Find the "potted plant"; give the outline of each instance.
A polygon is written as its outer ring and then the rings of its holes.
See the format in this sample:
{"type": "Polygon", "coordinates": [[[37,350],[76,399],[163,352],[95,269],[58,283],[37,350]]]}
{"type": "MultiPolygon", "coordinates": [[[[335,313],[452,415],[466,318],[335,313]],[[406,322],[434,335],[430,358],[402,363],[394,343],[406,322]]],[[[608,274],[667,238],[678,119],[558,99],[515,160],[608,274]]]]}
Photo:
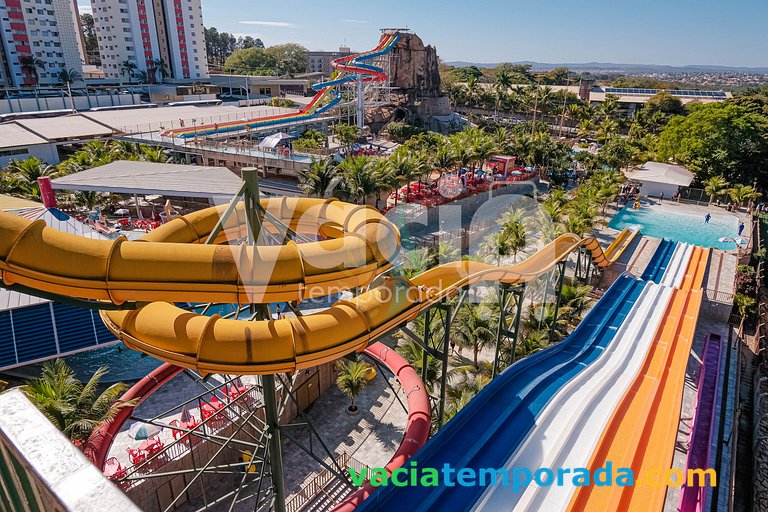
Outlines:
{"type": "Polygon", "coordinates": [[[355,403],[356,398],[368,383],[377,374],[374,368],[370,363],[363,361],[359,355],[356,360],[349,361],[339,360],[336,364],[338,375],[336,383],[340,391],[347,395],[351,399],[351,403],[347,410],[348,414],[355,414],[359,411],[355,403]]]}

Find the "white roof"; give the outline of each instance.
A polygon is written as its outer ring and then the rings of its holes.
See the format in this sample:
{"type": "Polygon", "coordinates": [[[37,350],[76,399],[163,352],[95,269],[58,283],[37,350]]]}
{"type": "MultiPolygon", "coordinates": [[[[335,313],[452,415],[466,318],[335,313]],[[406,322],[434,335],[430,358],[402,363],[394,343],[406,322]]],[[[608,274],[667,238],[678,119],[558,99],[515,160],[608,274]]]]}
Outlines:
{"type": "Polygon", "coordinates": [[[626,178],[642,182],[646,182],[675,185],[680,186],[689,186],[693,179],[693,173],[689,171],[684,167],[667,163],[653,162],[647,162],[638,169],[625,172],[626,178]]]}
{"type": "Polygon", "coordinates": [[[181,164],[170,164],[122,160],[52,180],[52,188],[60,190],[76,190],[145,195],[159,195],[175,197],[230,198],[236,194],[242,185],[242,179],[225,167],[210,167],[181,164]]]}
{"type": "Polygon", "coordinates": [[[109,128],[80,115],[66,115],[66,116],[43,118],[22,119],[15,122],[20,125],[43,138],[50,140],[59,139],[74,139],[112,135],[113,131],[109,128]]]}
{"type": "Polygon", "coordinates": [[[16,122],[0,123],[0,148],[5,148],[43,144],[47,143],[47,140],[27,130],[16,122]]]}

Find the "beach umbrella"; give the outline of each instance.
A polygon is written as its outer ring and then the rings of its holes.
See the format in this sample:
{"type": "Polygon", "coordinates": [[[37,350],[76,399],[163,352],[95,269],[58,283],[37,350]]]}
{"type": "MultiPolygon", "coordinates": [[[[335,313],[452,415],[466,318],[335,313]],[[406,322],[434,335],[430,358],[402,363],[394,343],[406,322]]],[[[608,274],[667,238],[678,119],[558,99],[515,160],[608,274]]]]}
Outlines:
{"type": "Polygon", "coordinates": [[[729,237],[724,237],[719,239],[720,242],[727,242],[732,243],[737,241],[733,238],[729,237]]]}
{"type": "Polygon", "coordinates": [[[118,209],[114,212],[116,216],[117,215],[123,216],[129,214],[129,210],[125,208],[121,208],[119,209],[118,209]]]}
{"type": "Polygon", "coordinates": [[[145,440],[150,438],[159,434],[162,430],[161,428],[155,425],[138,422],[135,422],[131,427],[129,433],[135,440],[145,440]]]}
{"type": "Polygon", "coordinates": [[[190,411],[186,406],[182,411],[180,419],[181,423],[190,423],[192,420],[192,416],[190,411]]]}

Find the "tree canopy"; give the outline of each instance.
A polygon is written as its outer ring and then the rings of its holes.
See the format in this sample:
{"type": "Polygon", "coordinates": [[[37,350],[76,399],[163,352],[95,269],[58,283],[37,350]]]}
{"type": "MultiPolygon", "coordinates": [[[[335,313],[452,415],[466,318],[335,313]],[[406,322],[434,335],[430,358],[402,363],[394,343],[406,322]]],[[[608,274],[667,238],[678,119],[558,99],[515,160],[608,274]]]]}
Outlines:
{"type": "Polygon", "coordinates": [[[266,49],[265,53],[274,59],[281,73],[292,75],[299,73],[303,73],[307,70],[308,62],[308,50],[304,47],[300,45],[291,43],[272,46],[266,49]]]}
{"type": "Polygon", "coordinates": [[[660,134],[657,146],[658,156],[661,160],[673,159],[693,171],[699,183],[717,175],[721,176],[731,183],[751,183],[756,180],[762,189],[768,187],[768,178],[763,171],[768,167],[768,118],[749,111],[741,105],[722,103],[712,103],[693,107],[691,112],[687,117],[675,116],[660,134]]]}
{"type": "Polygon", "coordinates": [[[264,48],[252,47],[245,49],[236,49],[226,60],[223,67],[225,72],[230,73],[252,75],[274,75],[274,70],[277,66],[277,62],[274,56],[268,53],[264,48]]]}

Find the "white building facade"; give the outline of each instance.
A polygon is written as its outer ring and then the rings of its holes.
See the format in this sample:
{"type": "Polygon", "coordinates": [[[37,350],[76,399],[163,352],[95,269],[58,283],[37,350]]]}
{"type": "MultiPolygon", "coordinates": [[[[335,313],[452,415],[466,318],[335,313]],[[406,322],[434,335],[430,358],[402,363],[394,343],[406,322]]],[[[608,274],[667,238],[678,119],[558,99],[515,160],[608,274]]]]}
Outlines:
{"type": "Polygon", "coordinates": [[[129,79],[143,81],[145,72],[147,81],[159,81],[164,79],[160,70],[164,66],[166,73],[165,78],[180,80],[192,80],[208,77],[201,4],[201,0],[92,0],[92,9],[105,78],[129,79]]]}
{"type": "Polygon", "coordinates": [[[2,37],[0,56],[2,61],[2,75],[5,85],[17,87],[50,86],[61,83],[60,74],[63,70],[76,72],[82,74],[82,61],[78,43],[79,33],[79,24],[73,23],[76,17],[73,5],[74,0],[0,0],[0,30],[2,37]]]}

